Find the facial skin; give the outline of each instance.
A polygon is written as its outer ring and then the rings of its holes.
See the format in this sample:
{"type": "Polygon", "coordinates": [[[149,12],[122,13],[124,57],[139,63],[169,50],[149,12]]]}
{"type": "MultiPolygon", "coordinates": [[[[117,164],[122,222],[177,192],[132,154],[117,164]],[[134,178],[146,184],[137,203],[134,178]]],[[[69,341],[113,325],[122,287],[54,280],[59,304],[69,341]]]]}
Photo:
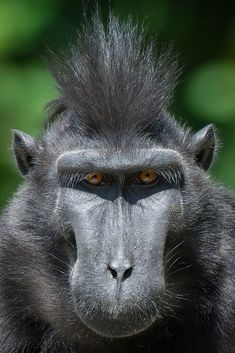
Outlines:
{"type": "Polygon", "coordinates": [[[66,152],[59,157],[56,162],[57,174],[61,188],[57,203],[63,211],[63,217],[71,227],[76,241],[77,257],[74,261],[70,275],[70,281],[74,308],[79,319],[87,326],[100,335],[118,337],[136,334],[144,330],[157,320],[161,319],[161,300],[166,289],[164,262],[164,249],[167,236],[171,231],[180,225],[183,214],[181,193],[180,188],[182,168],[181,156],[175,151],[167,149],[157,148],[153,150],[138,149],[133,153],[127,151],[117,150],[111,154],[108,150],[87,150],[66,152]],[[89,181],[89,175],[96,172],[104,179],[100,185],[92,185],[89,181]],[[145,171],[150,173],[150,182],[144,178],[149,176],[145,171]]]}

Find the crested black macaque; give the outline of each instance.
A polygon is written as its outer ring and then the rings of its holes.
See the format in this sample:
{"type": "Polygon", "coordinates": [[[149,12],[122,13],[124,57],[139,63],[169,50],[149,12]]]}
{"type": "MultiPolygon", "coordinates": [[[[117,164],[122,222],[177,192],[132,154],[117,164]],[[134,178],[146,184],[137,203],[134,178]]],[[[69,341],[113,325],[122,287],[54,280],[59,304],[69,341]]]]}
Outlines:
{"type": "Polygon", "coordinates": [[[211,124],[195,134],[179,125],[167,111],[179,72],[172,50],[157,54],[152,44],[146,45],[142,30],[130,20],[122,24],[112,13],[105,28],[97,13],[65,55],[54,55],[52,69],[59,92],[58,98],[50,104],[47,122],[39,138],[35,139],[20,131],[13,131],[13,150],[18,167],[25,179],[23,184],[3,212],[0,227],[0,353],[132,353],[235,353],[235,253],[235,238],[234,195],[211,180],[207,172],[218,144],[215,128],[211,124]]]}

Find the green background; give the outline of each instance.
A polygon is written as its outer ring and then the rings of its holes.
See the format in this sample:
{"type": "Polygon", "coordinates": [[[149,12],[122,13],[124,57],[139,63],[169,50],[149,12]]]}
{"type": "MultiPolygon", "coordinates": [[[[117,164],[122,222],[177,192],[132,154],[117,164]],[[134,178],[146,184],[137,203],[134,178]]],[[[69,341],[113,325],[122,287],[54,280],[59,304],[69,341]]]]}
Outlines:
{"type": "Polygon", "coordinates": [[[158,35],[158,41],[172,42],[181,54],[181,61],[184,65],[184,69],[171,109],[179,120],[196,130],[210,123],[215,123],[218,128],[220,138],[223,146],[212,170],[214,178],[235,190],[235,168],[234,164],[235,132],[235,2],[229,1],[208,1],[196,0],[192,1],[148,0],[71,1],[65,0],[0,0],[0,208],[15,191],[21,178],[18,174],[10,151],[11,129],[19,129],[36,136],[42,126],[45,115],[44,107],[47,102],[56,95],[52,80],[43,62],[43,58],[48,46],[54,49],[63,47],[76,32],[83,19],[84,6],[89,17],[94,9],[97,2],[100,6],[102,16],[106,17],[110,8],[115,10],[121,18],[126,18],[130,14],[136,19],[144,22],[149,37],[158,35]]]}

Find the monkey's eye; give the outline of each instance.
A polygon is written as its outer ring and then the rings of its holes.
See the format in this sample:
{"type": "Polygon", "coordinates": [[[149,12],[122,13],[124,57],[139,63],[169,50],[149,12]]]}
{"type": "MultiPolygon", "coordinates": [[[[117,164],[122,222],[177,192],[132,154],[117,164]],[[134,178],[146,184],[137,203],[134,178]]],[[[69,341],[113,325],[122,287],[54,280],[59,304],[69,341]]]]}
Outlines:
{"type": "Polygon", "coordinates": [[[105,178],[104,174],[97,172],[93,173],[91,173],[87,175],[85,179],[87,183],[94,186],[98,186],[104,183],[105,179],[105,178]]]}
{"type": "Polygon", "coordinates": [[[152,170],[150,170],[146,169],[139,172],[136,178],[138,183],[145,184],[151,184],[155,183],[158,179],[159,177],[158,173],[152,170]]]}

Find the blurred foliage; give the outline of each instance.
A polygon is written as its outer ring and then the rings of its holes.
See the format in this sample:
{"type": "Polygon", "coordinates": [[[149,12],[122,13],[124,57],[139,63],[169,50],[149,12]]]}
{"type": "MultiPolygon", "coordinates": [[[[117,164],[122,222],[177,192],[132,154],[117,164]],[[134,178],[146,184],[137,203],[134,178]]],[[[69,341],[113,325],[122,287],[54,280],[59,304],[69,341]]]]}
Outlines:
{"type": "Polygon", "coordinates": [[[200,117],[210,119],[216,122],[224,121],[228,123],[233,121],[235,116],[235,63],[218,62],[214,62],[207,65],[205,65],[195,70],[191,76],[188,84],[185,88],[185,98],[189,109],[200,117]]]}
{"type": "Polygon", "coordinates": [[[234,149],[235,145],[234,135],[235,131],[235,3],[228,1],[213,1],[194,0],[190,1],[184,0],[177,1],[173,0],[106,0],[100,1],[92,0],[88,1],[42,0],[38,1],[26,0],[0,0],[0,165],[0,209],[9,197],[14,192],[20,180],[10,152],[11,129],[20,129],[34,135],[38,134],[45,118],[45,113],[43,108],[48,101],[56,95],[52,80],[41,58],[45,53],[47,46],[54,48],[63,47],[74,34],[81,24],[85,8],[89,18],[98,1],[102,13],[105,19],[110,8],[115,10],[121,18],[126,18],[130,14],[136,19],[144,22],[150,37],[158,37],[159,42],[173,42],[181,54],[181,60],[185,65],[172,109],[180,120],[195,130],[200,128],[209,123],[216,123],[223,146],[220,152],[219,157],[212,171],[216,179],[235,189],[234,149]]]}
{"type": "Polygon", "coordinates": [[[52,1],[42,2],[38,3],[42,6],[35,8],[35,3],[32,1],[2,1],[0,4],[0,21],[1,25],[0,36],[0,53],[2,56],[24,51],[26,49],[34,43],[36,37],[48,24],[52,20],[53,14],[52,1]]]}

